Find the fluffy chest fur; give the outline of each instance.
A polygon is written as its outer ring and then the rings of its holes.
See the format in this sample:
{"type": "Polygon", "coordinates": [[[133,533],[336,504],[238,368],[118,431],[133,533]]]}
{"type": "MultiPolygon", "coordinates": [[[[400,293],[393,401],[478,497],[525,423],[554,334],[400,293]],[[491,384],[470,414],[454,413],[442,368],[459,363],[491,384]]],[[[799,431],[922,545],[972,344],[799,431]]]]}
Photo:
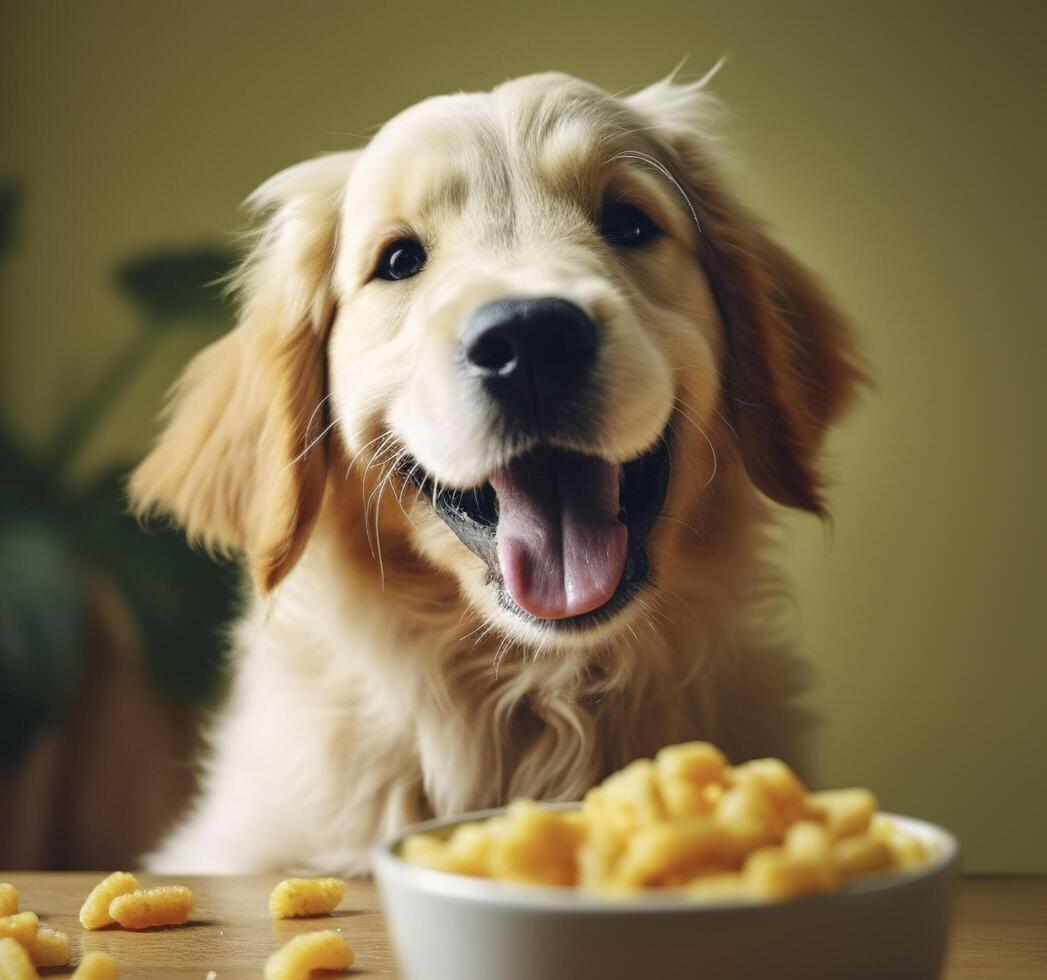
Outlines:
{"type": "Polygon", "coordinates": [[[539,651],[512,646],[486,633],[448,583],[420,600],[417,592],[399,593],[395,574],[385,585],[347,554],[332,519],[325,517],[296,569],[270,598],[255,598],[235,632],[232,691],[212,727],[201,796],[193,813],[148,861],[155,871],[242,871],[293,867],[348,874],[366,871],[373,842],[412,821],[503,804],[516,797],[577,800],[606,774],[669,743],[694,738],[713,739],[738,760],[772,752],[797,757],[808,720],[796,701],[804,686],[800,663],[776,638],[781,591],[771,567],[752,547],[762,539],[767,510],[754,496],[735,518],[734,556],[716,547],[692,550],[679,592],[626,635],[597,650],[539,651]]]}

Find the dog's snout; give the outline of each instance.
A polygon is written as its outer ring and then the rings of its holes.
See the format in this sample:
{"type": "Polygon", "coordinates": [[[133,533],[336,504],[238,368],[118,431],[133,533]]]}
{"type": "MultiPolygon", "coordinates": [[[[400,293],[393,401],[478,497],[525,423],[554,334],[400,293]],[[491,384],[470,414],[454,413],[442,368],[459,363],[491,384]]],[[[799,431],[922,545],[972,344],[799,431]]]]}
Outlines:
{"type": "Polygon", "coordinates": [[[483,306],[471,318],[461,338],[461,346],[468,371],[482,380],[486,389],[497,399],[520,408],[531,406],[543,410],[554,407],[583,380],[595,361],[597,349],[597,332],[592,320],[579,306],[560,297],[502,299],[483,306]]]}

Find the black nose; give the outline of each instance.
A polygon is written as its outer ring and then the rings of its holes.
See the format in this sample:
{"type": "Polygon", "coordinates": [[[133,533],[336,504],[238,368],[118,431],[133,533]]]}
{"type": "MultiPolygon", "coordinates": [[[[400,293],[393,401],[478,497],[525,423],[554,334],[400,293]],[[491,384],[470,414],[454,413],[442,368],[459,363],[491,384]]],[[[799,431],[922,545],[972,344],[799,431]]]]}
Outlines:
{"type": "Polygon", "coordinates": [[[567,300],[551,297],[500,299],[482,307],[471,318],[460,340],[467,370],[482,380],[486,389],[496,398],[520,410],[531,409],[540,416],[546,416],[576,390],[591,369],[597,353],[597,334],[593,322],[581,308],[567,300]]]}

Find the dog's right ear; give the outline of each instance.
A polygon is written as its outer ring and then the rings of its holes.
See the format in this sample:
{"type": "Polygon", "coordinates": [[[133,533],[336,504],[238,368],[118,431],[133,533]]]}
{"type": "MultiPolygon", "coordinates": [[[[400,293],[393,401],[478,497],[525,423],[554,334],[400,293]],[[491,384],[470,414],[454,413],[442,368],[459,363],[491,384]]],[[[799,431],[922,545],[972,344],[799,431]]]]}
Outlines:
{"type": "Polygon", "coordinates": [[[856,389],[869,382],[849,326],[812,273],[765,233],[759,221],[737,202],[717,174],[722,153],[716,145],[716,121],[723,112],[717,99],[704,89],[717,69],[691,84],[676,84],[671,77],[629,97],[626,102],[648,122],[652,140],[661,147],[699,224],[699,244],[704,270],[722,319],[728,355],[724,370],[725,398],[744,465],[756,487],[776,502],[824,516],[826,512],[820,463],[824,436],[852,401],[856,389]]]}
{"type": "Polygon", "coordinates": [[[184,527],[189,538],[220,554],[244,554],[257,587],[265,593],[275,586],[297,561],[319,510],[326,480],[326,453],[323,439],[312,445],[325,428],[326,338],[336,307],[331,281],[342,197],[356,152],[342,152],[304,162],[279,173],[259,188],[248,203],[267,217],[236,281],[243,299],[239,326],[196,356],[177,383],[165,412],[165,427],[151,452],[132,474],[129,488],[132,504],[138,515],[167,514],[184,527]]]}

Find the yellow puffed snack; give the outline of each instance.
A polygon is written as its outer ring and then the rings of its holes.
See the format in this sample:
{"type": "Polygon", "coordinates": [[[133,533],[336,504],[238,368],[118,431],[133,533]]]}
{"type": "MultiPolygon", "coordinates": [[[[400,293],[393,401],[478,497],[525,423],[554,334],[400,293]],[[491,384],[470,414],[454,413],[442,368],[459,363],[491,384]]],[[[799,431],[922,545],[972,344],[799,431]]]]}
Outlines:
{"type": "Polygon", "coordinates": [[[332,877],[322,878],[295,878],[282,881],[273,889],[269,901],[269,909],[272,916],[279,918],[287,918],[317,916],[332,912],[343,898],[346,884],[341,879],[332,877]]]}
{"type": "Polygon", "coordinates": [[[117,974],[117,966],[115,961],[109,954],[99,951],[92,951],[85,956],[72,976],[71,980],[116,980],[117,974]]]}
{"type": "Polygon", "coordinates": [[[539,807],[529,801],[515,801],[508,809],[505,819],[491,824],[491,836],[488,854],[488,863],[491,875],[499,879],[545,885],[574,885],[577,878],[577,849],[584,833],[579,815],[559,812],[539,807]]]}
{"type": "Polygon", "coordinates": [[[27,949],[35,966],[63,966],[70,963],[70,943],[68,934],[51,928],[41,926],[37,930],[35,939],[27,949]]]}
{"type": "Polygon", "coordinates": [[[583,815],[586,819],[584,839],[579,849],[578,860],[578,885],[588,891],[599,891],[608,887],[608,883],[612,881],[618,864],[630,840],[630,834],[607,822],[592,818],[592,814],[583,809],[583,815]]]}
{"type": "Polygon", "coordinates": [[[773,805],[785,824],[790,824],[804,815],[805,809],[806,790],[803,784],[787,764],[778,759],[764,758],[750,761],[733,768],[730,778],[735,785],[749,785],[759,789],[773,805]]]}
{"type": "Polygon", "coordinates": [[[571,886],[615,897],[645,889],[674,889],[697,900],[781,900],[835,889],[856,876],[913,867],[927,858],[921,842],[875,814],[876,798],[865,788],[810,793],[786,762],[766,757],[731,767],[721,752],[709,743],[693,742],[663,748],[653,760],[636,760],[588,792],[578,810],[553,810],[520,800],[487,821],[459,825],[448,833],[416,835],[403,840],[402,859],[440,871],[545,885],[571,886]]]}
{"type": "Polygon", "coordinates": [[[655,757],[654,764],[664,805],[672,817],[693,816],[708,812],[713,808],[723,792],[723,781],[727,760],[717,748],[708,743],[690,742],[663,748],[655,757]]]}
{"type": "Polygon", "coordinates": [[[790,827],[783,847],[765,848],[757,851],[746,860],[743,873],[746,886],[754,897],[769,900],[781,900],[831,890],[839,885],[839,876],[831,860],[831,837],[824,827],[814,822],[802,821],[790,827]]]}
{"type": "Polygon", "coordinates": [[[35,938],[38,926],[38,918],[36,914],[28,911],[0,917],[0,938],[11,938],[28,948],[35,938]]]}
{"type": "Polygon", "coordinates": [[[707,815],[674,821],[656,822],[642,828],[632,836],[608,884],[614,889],[631,889],[682,884],[696,877],[711,865],[722,870],[724,849],[723,832],[715,820],[707,815]]]}
{"type": "Polygon", "coordinates": [[[822,818],[835,840],[856,835],[867,831],[877,807],[877,800],[869,790],[862,788],[850,788],[812,793],[807,798],[807,812],[816,819],[822,818]]]}
{"type": "Polygon", "coordinates": [[[909,868],[918,865],[926,860],[926,853],[920,841],[900,831],[889,818],[877,815],[872,821],[870,827],[870,832],[873,837],[884,842],[891,851],[893,863],[902,868],[909,868]]]}
{"type": "Polygon", "coordinates": [[[466,823],[459,825],[447,841],[428,834],[416,834],[404,841],[403,854],[406,860],[431,869],[472,876],[485,877],[490,876],[489,861],[491,831],[486,823],[466,823]]]}
{"type": "Polygon", "coordinates": [[[10,937],[0,938],[0,977],[4,980],[37,980],[38,974],[25,948],[17,941],[10,937]]]}
{"type": "Polygon", "coordinates": [[[848,837],[834,843],[832,850],[832,859],[839,873],[845,877],[851,877],[862,874],[870,874],[886,870],[892,867],[895,862],[893,852],[886,842],[868,834],[848,837]]]}
{"type": "Polygon", "coordinates": [[[0,881],[0,916],[6,916],[15,914],[18,910],[19,898],[18,892],[14,885],[0,881]]]}
{"type": "Polygon", "coordinates": [[[714,818],[723,831],[724,846],[731,862],[740,866],[745,857],[755,849],[781,842],[784,838],[787,822],[771,798],[753,783],[731,786],[720,798],[713,813],[714,818]]]}
{"type": "Polygon", "coordinates": [[[313,970],[344,970],[353,964],[354,953],[340,933],[334,930],[323,930],[299,934],[270,956],[265,966],[264,974],[265,980],[306,980],[313,970]]]}
{"type": "Polygon", "coordinates": [[[193,895],[190,889],[184,886],[165,886],[131,892],[115,898],[110,904],[109,914],[122,928],[136,930],[160,926],[179,925],[187,922],[192,909],[193,895]]]}
{"type": "Polygon", "coordinates": [[[641,825],[654,821],[665,819],[670,815],[662,796],[656,767],[651,760],[641,758],[610,776],[600,785],[586,794],[584,806],[599,819],[605,819],[624,831],[632,830],[641,825]]]}
{"type": "Polygon", "coordinates": [[[131,873],[119,871],[110,874],[95,886],[87,897],[80,911],[79,917],[82,927],[89,930],[95,930],[114,923],[109,911],[112,900],[119,896],[136,890],[138,886],[136,878],[131,873]]]}
{"type": "Polygon", "coordinates": [[[720,872],[694,878],[686,887],[685,892],[688,896],[703,901],[711,902],[732,901],[740,901],[752,898],[751,893],[741,874],[732,872],[720,872]]]}

